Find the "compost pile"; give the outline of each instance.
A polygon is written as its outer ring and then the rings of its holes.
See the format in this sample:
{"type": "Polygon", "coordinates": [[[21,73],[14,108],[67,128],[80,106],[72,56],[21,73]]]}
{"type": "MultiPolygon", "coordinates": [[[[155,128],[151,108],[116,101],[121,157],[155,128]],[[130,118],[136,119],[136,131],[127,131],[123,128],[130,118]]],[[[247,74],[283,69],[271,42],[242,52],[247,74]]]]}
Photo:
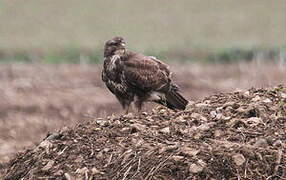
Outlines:
{"type": "Polygon", "coordinates": [[[118,117],[112,116],[105,118],[99,118],[86,121],[72,128],[63,128],[59,131],[50,134],[34,148],[18,153],[10,162],[0,165],[0,172],[4,173],[3,179],[35,179],[39,178],[74,179],[210,179],[286,179],[286,87],[280,86],[269,89],[251,89],[247,91],[221,94],[210,96],[199,102],[190,102],[187,110],[176,112],[160,107],[155,108],[152,112],[143,114],[141,118],[131,114],[118,117]]]}

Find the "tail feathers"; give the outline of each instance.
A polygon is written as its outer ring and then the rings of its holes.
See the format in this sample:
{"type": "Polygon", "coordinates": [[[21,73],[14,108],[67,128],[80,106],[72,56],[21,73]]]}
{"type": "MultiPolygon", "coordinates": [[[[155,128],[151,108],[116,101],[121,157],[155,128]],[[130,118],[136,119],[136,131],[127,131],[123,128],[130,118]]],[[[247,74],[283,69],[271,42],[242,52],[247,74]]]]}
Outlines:
{"type": "Polygon", "coordinates": [[[165,94],[165,98],[158,101],[156,101],[156,102],[165,106],[173,110],[185,110],[188,103],[188,101],[178,92],[179,90],[177,86],[172,84],[170,90],[166,93],[165,94]]]}
{"type": "Polygon", "coordinates": [[[173,89],[170,89],[172,90],[167,93],[166,92],[165,98],[166,96],[166,100],[165,102],[167,107],[174,110],[185,110],[188,103],[188,101],[180,94],[179,93],[177,90],[173,89]]]}

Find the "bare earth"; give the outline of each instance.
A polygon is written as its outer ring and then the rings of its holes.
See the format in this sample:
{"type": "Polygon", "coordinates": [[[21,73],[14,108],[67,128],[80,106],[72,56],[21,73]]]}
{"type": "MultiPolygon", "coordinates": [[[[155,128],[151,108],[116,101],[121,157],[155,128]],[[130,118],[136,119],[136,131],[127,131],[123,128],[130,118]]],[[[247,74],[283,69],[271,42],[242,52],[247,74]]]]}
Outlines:
{"type": "Polygon", "coordinates": [[[77,125],[71,128],[64,128],[49,135],[35,147],[26,150],[19,153],[7,163],[1,164],[4,180],[21,179],[119,179],[140,179],[153,180],[164,179],[196,179],[200,180],[211,179],[227,179],[232,180],[241,179],[245,180],[254,179],[269,179],[273,180],[286,178],[286,157],[285,153],[286,143],[285,129],[286,125],[286,87],[281,85],[270,88],[255,88],[245,91],[230,93],[222,93],[210,96],[201,101],[191,102],[186,110],[175,112],[159,106],[148,113],[144,113],[140,118],[131,114],[122,116],[109,116],[105,118],[95,118],[77,125]]]}
{"type": "MultiPolygon", "coordinates": [[[[101,67],[94,65],[30,65],[13,64],[0,66],[0,141],[0,162],[6,162],[17,152],[27,147],[32,147],[47,136],[47,132],[53,132],[62,129],[66,126],[71,127],[79,123],[84,123],[99,117],[105,118],[108,115],[120,115],[121,109],[114,97],[110,94],[101,81],[101,67]]],[[[260,88],[282,84],[286,84],[286,69],[273,65],[242,64],[238,65],[224,65],[174,64],[171,66],[174,73],[174,79],[181,88],[182,92],[189,100],[194,101],[200,100],[209,95],[224,92],[239,91],[248,89],[252,87],[260,88]]],[[[153,105],[149,105],[145,110],[149,112],[153,105]]]]}

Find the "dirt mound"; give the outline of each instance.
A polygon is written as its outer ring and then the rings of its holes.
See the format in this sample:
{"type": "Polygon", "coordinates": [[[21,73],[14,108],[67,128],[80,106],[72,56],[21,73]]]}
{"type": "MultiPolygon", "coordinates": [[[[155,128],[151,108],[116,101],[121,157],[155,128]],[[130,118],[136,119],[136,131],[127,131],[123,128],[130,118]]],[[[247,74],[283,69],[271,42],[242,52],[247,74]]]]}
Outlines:
{"type": "Polygon", "coordinates": [[[56,133],[50,134],[36,147],[17,154],[9,163],[0,165],[4,179],[34,179],[39,178],[80,179],[286,179],[286,88],[282,86],[269,89],[252,89],[248,91],[213,95],[199,102],[191,102],[187,110],[179,112],[170,111],[161,107],[155,108],[152,113],[143,115],[142,119],[129,115],[118,117],[108,117],[104,119],[95,119],[78,125],[73,128],[64,128],[56,133]]]}

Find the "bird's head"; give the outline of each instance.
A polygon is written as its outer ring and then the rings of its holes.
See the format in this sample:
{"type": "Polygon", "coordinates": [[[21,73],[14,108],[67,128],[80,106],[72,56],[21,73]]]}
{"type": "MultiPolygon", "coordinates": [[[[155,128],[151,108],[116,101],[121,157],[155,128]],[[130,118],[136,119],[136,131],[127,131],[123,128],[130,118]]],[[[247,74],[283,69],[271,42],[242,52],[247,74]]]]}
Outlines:
{"type": "Polygon", "coordinates": [[[118,55],[120,56],[124,55],[126,50],[125,47],[125,42],[123,38],[121,37],[115,37],[110,40],[109,40],[105,43],[104,50],[104,57],[109,57],[114,55],[118,55]]]}

